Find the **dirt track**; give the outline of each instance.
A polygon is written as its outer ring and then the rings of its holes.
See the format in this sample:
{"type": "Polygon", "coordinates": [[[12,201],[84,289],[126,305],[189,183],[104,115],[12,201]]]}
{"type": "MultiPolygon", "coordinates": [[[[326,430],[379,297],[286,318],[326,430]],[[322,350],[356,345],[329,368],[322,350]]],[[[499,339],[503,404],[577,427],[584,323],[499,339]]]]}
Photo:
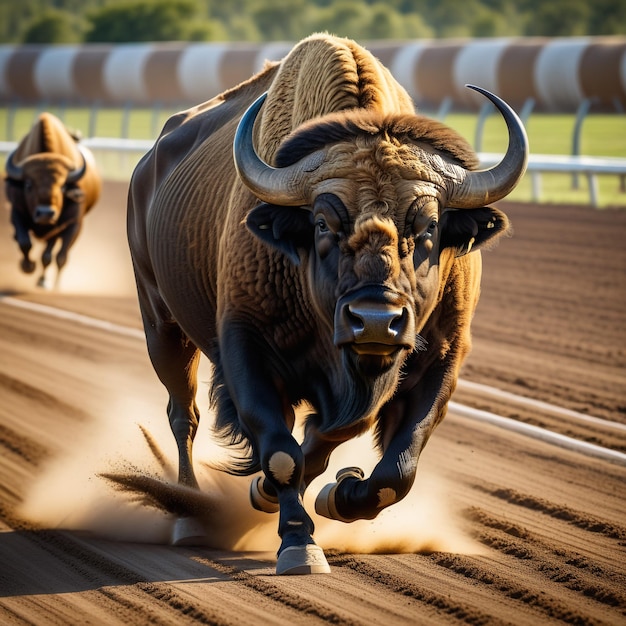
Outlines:
{"type": "MultiPolygon", "coordinates": [[[[196,455],[207,510],[216,511],[208,525],[215,547],[172,548],[166,544],[172,519],[113,487],[99,475],[108,472],[149,476],[159,485],[171,478],[174,451],[165,416],[165,394],[150,367],[139,332],[97,327],[0,302],[0,624],[289,624],[327,622],[339,624],[626,624],[626,467],[456,415],[452,410],[425,449],[414,494],[373,522],[346,525],[319,520],[316,537],[326,550],[332,570],[330,576],[274,577],[275,518],[252,512],[247,503],[247,482],[216,476],[206,465],[211,456],[206,415],[196,455]]],[[[484,255],[483,295],[474,324],[474,348],[462,378],[626,425],[626,211],[594,211],[588,208],[532,206],[500,203],[514,222],[515,236],[484,255]]],[[[0,224],[0,292],[16,294],[20,301],[40,303],[95,317],[138,331],[140,327],[124,235],[125,185],[109,184],[102,204],[89,217],[59,293],[37,293],[17,270],[17,248],[11,240],[7,216],[0,224]]],[[[626,453],[626,431],[499,399],[461,385],[454,400],[626,453]]],[[[373,462],[365,441],[358,441],[337,459],[328,475],[347,464],[373,462]]],[[[326,480],[311,488],[311,499],[326,480]]]]}

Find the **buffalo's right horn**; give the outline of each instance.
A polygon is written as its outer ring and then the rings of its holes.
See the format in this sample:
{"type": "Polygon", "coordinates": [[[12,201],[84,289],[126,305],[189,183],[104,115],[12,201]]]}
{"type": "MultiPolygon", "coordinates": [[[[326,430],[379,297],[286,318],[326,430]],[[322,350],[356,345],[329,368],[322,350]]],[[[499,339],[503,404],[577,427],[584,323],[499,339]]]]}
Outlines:
{"type": "Polygon", "coordinates": [[[86,163],[85,148],[81,144],[77,143],[76,146],[79,150],[82,162],[79,167],[69,172],[66,181],[68,183],[75,183],[83,177],[85,173],[86,169],[86,163]]]}
{"type": "Polygon", "coordinates": [[[291,166],[280,168],[274,168],[263,161],[254,149],[253,140],[253,127],[259,111],[267,95],[265,92],[246,111],[240,121],[234,138],[233,149],[235,166],[240,177],[246,186],[261,200],[272,203],[285,206],[301,206],[309,203],[307,180],[311,172],[318,168],[324,160],[325,154],[322,150],[312,153],[291,166]]]}

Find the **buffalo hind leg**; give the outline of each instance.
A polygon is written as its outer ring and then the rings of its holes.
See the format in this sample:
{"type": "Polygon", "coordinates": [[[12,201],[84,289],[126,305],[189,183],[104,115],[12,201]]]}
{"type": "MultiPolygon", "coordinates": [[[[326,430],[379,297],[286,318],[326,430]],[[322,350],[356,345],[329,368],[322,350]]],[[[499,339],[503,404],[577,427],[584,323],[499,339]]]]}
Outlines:
{"type": "Polygon", "coordinates": [[[48,240],[41,258],[42,264],[42,271],[37,283],[37,286],[47,290],[50,286],[47,280],[46,274],[49,267],[52,261],[53,251],[57,239],[53,238],[48,240]]]}
{"type": "MultiPolygon", "coordinates": [[[[159,378],[169,393],[167,412],[171,429],[177,444],[179,462],[178,473],[178,484],[184,487],[198,489],[198,484],[193,468],[192,447],[199,423],[200,415],[195,399],[197,388],[197,372],[200,356],[200,352],[175,323],[161,323],[156,327],[149,323],[144,324],[149,354],[152,364],[159,378]]],[[[173,545],[191,545],[206,542],[206,537],[201,524],[195,517],[179,517],[174,528],[172,540],[173,545]]]]}
{"type": "Polygon", "coordinates": [[[67,262],[69,251],[77,239],[81,229],[80,222],[76,222],[65,229],[60,236],[61,241],[61,245],[55,259],[57,268],[55,283],[55,288],[58,287],[61,273],[67,262]]]}

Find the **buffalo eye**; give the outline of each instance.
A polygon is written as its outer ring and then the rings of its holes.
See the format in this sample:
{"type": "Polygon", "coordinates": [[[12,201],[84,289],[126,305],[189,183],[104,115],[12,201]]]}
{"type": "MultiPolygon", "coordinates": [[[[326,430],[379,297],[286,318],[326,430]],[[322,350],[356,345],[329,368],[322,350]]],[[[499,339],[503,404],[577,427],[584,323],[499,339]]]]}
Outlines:
{"type": "Polygon", "coordinates": [[[30,180],[28,179],[24,181],[24,188],[27,192],[32,190],[33,188],[33,182],[30,180]]]}
{"type": "Polygon", "coordinates": [[[326,208],[323,214],[320,210],[315,216],[314,220],[316,232],[315,239],[317,253],[320,259],[324,259],[330,255],[337,247],[337,243],[341,236],[341,224],[339,220],[332,209],[326,208]]]}
{"type": "Polygon", "coordinates": [[[437,220],[433,219],[434,220],[431,220],[427,228],[423,233],[423,237],[428,239],[432,239],[436,232],[438,225],[438,224],[437,220]]]}
{"type": "Polygon", "coordinates": [[[337,233],[333,230],[332,225],[328,222],[326,217],[319,214],[315,217],[316,235],[316,246],[318,255],[322,259],[326,258],[336,246],[336,244],[338,237],[337,233]]]}
{"type": "Polygon", "coordinates": [[[438,219],[426,216],[422,216],[416,218],[413,224],[413,235],[415,243],[414,260],[415,267],[421,264],[431,253],[436,242],[438,229],[438,219]]]}
{"type": "Polygon", "coordinates": [[[315,224],[317,229],[320,234],[325,234],[329,232],[329,227],[324,217],[317,217],[315,224]]]}
{"type": "Polygon", "coordinates": [[[419,242],[432,240],[436,234],[438,226],[438,219],[433,218],[426,222],[426,220],[416,219],[413,225],[414,238],[419,242]]]}

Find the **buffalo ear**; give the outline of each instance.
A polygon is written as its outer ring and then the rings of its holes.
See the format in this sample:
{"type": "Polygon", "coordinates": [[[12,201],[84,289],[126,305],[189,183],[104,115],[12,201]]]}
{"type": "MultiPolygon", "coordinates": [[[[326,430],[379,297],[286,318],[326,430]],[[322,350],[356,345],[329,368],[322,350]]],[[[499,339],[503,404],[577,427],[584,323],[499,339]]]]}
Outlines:
{"type": "Polygon", "coordinates": [[[297,207],[287,207],[263,203],[250,211],[246,219],[246,225],[249,230],[262,241],[286,255],[296,267],[300,263],[299,249],[308,248],[312,242],[313,228],[311,211],[297,207]]]}
{"type": "Polygon", "coordinates": [[[455,248],[455,256],[461,256],[468,253],[473,249],[478,249],[495,242],[497,238],[506,233],[510,230],[510,223],[506,215],[494,207],[483,207],[474,209],[462,209],[458,210],[450,209],[445,210],[442,216],[440,226],[441,231],[440,244],[440,250],[447,248],[455,248]]]}
{"type": "Polygon", "coordinates": [[[83,190],[77,187],[67,187],[64,193],[65,197],[74,202],[78,204],[84,200],[85,194],[83,190]]]}

